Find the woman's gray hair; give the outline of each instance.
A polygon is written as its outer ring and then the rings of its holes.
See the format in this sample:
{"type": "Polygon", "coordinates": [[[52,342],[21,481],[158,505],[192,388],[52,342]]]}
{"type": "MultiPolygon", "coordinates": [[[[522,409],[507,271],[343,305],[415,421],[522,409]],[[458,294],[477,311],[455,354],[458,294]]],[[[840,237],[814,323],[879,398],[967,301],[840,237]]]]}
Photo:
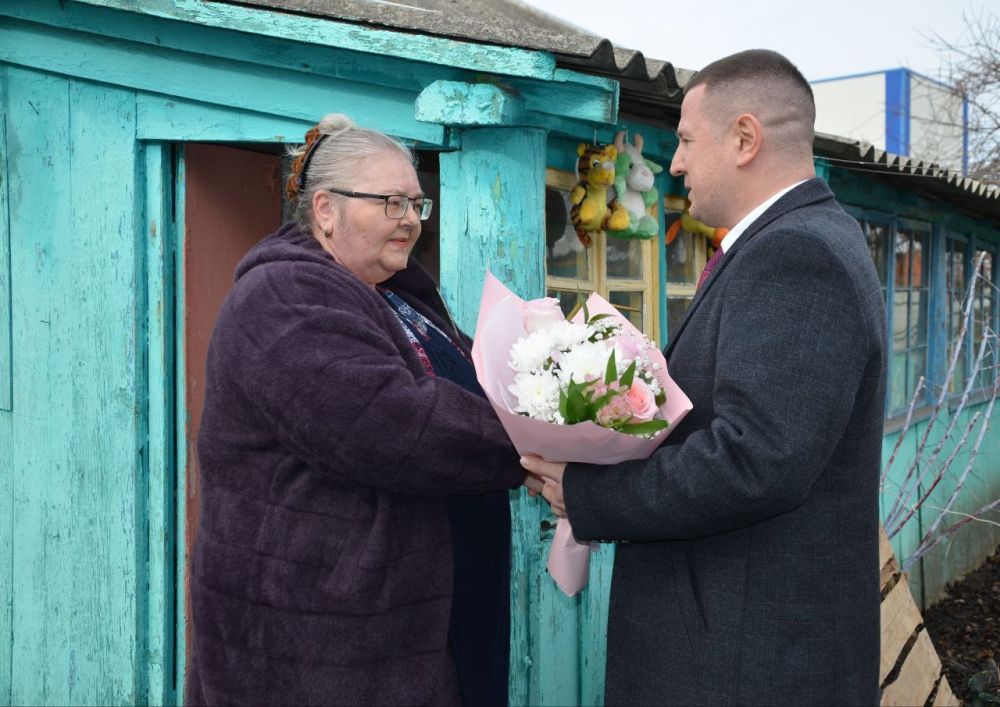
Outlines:
{"type": "Polygon", "coordinates": [[[414,156],[411,150],[396,139],[378,131],[356,126],[350,118],[342,113],[327,114],[317,125],[306,134],[307,143],[287,147],[287,154],[294,159],[292,172],[288,185],[288,196],[295,201],[293,218],[300,227],[308,230],[312,223],[312,200],[316,192],[330,188],[353,190],[355,177],[359,165],[372,157],[396,151],[414,164],[414,156]]]}

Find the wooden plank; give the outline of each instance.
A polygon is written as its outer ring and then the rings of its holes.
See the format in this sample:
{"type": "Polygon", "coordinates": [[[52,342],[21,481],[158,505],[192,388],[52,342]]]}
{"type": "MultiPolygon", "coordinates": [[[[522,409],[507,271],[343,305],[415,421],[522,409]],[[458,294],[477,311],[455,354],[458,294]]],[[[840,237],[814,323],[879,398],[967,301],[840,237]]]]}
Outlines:
{"type": "MultiPolygon", "coordinates": [[[[532,704],[529,700],[533,676],[537,675],[538,667],[534,665],[530,647],[532,639],[539,627],[537,616],[538,577],[534,574],[538,560],[525,550],[525,544],[515,540],[512,545],[511,560],[511,627],[508,696],[509,704],[513,707],[532,704]]],[[[539,537],[542,510],[536,499],[528,496],[526,488],[510,491],[512,539],[520,538],[539,537]]]]}
{"type": "MultiPolygon", "coordinates": [[[[242,27],[236,30],[176,21],[160,17],[129,12],[110,12],[105,8],[76,3],[40,3],[35,0],[6,0],[0,7],[0,14],[64,29],[78,30],[95,35],[106,35],[143,44],[306,73],[320,76],[335,77],[354,76],[358,81],[410,91],[426,85],[436,78],[463,80],[469,72],[445,66],[432,66],[403,58],[341,48],[332,44],[320,45],[291,40],[288,36],[267,36],[250,34],[242,27]]],[[[314,31],[322,21],[311,20],[314,31]]],[[[362,34],[369,28],[357,27],[362,34]]]]}
{"type": "Polygon", "coordinates": [[[52,608],[64,615],[66,607],[50,599],[49,592],[59,592],[66,578],[47,583],[48,576],[57,574],[60,557],[58,540],[69,532],[60,533],[60,520],[70,516],[69,490],[74,486],[72,474],[58,458],[69,423],[66,401],[55,392],[68,383],[65,365],[52,366],[52,349],[58,348],[58,334],[52,331],[53,311],[64,286],[53,287],[60,275],[52,253],[56,231],[70,232],[71,216],[65,197],[69,192],[69,172],[56,166],[69,164],[70,140],[68,132],[70,108],[66,81],[12,68],[8,70],[8,135],[19,143],[18,154],[9,156],[11,170],[17,173],[21,188],[12,192],[13,232],[11,259],[12,275],[20,284],[12,290],[13,340],[13,364],[18,366],[18,390],[27,393],[13,420],[12,441],[16,447],[34,452],[13,458],[13,476],[22,481],[12,488],[12,526],[16,529],[12,566],[11,704],[67,702],[69,689],[57,676],[69,675],[69,642],[60,633],[47,611],[52,608]]]}
{"type": "Polygon", "coordinates": [[[551,79],[556,69],[554,57],[550,53],[461,41],[419,34],[376,29],[356,24],[296,15],[289,13],[202,2],[198,0],[144,0],[141,4],[131,0],[79,0],[84,3],[103,6],[201,25],[234,30],[251,34],[282,38],[312,45],[339,47],[369,54],[394,57],[464,68],[477,72],[551,79]]]}
{"type": "MultiPolygon", "coordinates": [[[[881,569],[880,578],[880,586],[883,591],[891,579],[899,570],[893,551],[883,527],[880,523],[879,530],[879,561],[881,569]]],[[[901,581],[907,581],[904,577],[901,581]]]]}
{"type": "Polygon", "coordinates": [[[139,139],[192,142],[218,142],[222,141],[291,143],[302,142],[304,133],[316,122],[269,115],[147,93],[140,93],[137,98],[138,112],[137,135],[139,139]]]}
{"type": "Polygon", "coordinates": [[[896,680],[886,687],[883,692],[881,704],[885,707],[924,705],[942,671],[940,661],[927,632],[922,630],[908,655],[896,680]]]}
{"type": "Polygon", "coordinates": [[[503,282],[520,296],[528,298],[541,297],[544,293],[544,212],[545,133],[539,129],[481,128],[461,131],[462,151],[442,153],[440,158],[441,190],[440,244],[441,256],[440,280],[443,294],[459,326],[470,332],[474,331],[485,272],[489,268],[503,282]]]}
{"type": "Polygon", "coordinates": [[[415,116],[422,121],[455,126],[491,126],[515,124],[526,117],[522,102],[510,93],[493,84],[437,80],[418,94],[414,107],[415,116]]]}
{"type": "Polygon", "coordinates": [[[879,563],[880,567],[885,567],[885,565],[891,561],[895,561],[895,555],[884,528],[880,523],[879,528],[879,563]]]}
{"type": "Polygon", "coordinates": [[[960,707],[961,703],[951,689],[946,676],[942,675],[938,691],[932,704],[932,707],[960,707]]]}
{"type": "MultiPolygon", "coordinates": [[[[9,195],[10,183],[7,158],[8,152],[6,136],[6,113],[0,110],[0,411],[12,409],[12,392],[13,378],[11,354],[12,338],[11,307],[10,235],[9,195]]],[[[0,102],[1,107],[6,102],[0,102]]]]}
{"type": "Polygon", "coordinates": [[[186,474],[181,472],[187,469],[187,433],[188,425],[185,386],[178,383],[188,377],[184,358],[186,345],[183,322],[186,305],[185,292],[184,260],[186,223],[184,208],[186,201],[186,167],[183,149],[178,149],[174,156],[173,175],[173,203],[175,240],[173,270],[175,276],[173,324],[174,337],[175,385],[174,451],[176,458],[176,495],[174,524],[176,581],[175,590],[175,654],[174,689],[176,695],[183,696],[187,668],[188,636],[191,629],[188,595],[187,568],[190,556],[188,546],[181,538],[182,529],[187,527],[187,501],[189,497],[186,474]]]}
{"type": "Polygon", "coordinates": [[[168,144],[152,143],[143,148],[145,210],[143,222],[146,257],[146,337],[148,349],[146,378],[148,419],[148,486],[147,515],[148,537],[148,582],[147,641],[145,662],[147,699],[150,704],[174,704],[178,702],[173,683],[175,649],[174,644],[175,569],[174,556],[174,497],[176,470],[173,449],[174,395],[175,389],[173,343],[173,253],[171,151],[168,144]]]}
{"type": "Polygon", "coordinates": [[[66,75],[167,95],[313,122],[326,113],[338,110],[349,113],[359,123],[400,137],[440,145],[444,139],[444,129],[440,126],[421,123],[414,119],[412,107],[417,92],[363,84],[352,80],[314,76],[295,71],[277,69],[103,37],[99,41],[92,35],[16,20],[10,20],[0,25],[0,60],[66,75]]]}
{"type": "Polygon", "coordinates": [[[918,625],[922,623],[922,618],[913,600],[905,580],[900,580],[881,603],[881,649],[879,679],[881,684],[895,665],[904,645],[918,625]]]}
{"type": "Polygon", "coordinates": [[[604,706],[605,672],[607,653],[607,624],[611,582],[615,550],[615,544],[602,544],[590,557],[590,569],[588,585],[583,591],[579,607],[580,619],[580,705],[604,706]]]}
{"type": "MultiPolygon", "coordinates": [[[[13,514],[14,464],[10,461],[0,465],[0,704],[13,704],[11,693],[12,642],[13,626],[12,618],[13,606],[13,579],[14,533],[13,514]]],[[[0,459],[13,460],[12,431],[12,414],[8,411],[0,411],[0,459]]],[[[9,239],[9,215],[6,211],[7,199],[7,173],[5,168],[0,174],[3,179],[0,196],[3,200],[5,212],[0,228],[9,239]]],[[[6,68],[0,64],[0,108],[8,106],[6,68]]],[[[0,321],[6,316],[8,335],[11,330],[10,293],[10,282],[8,278],[7,287],[6,314],[0,312],[0,321]]],[[[9,277],[9,249],[4,272],[4,263],[0,259],[0,277],[9,277]]],[[[7,149],[5,140],[0,143],[0,162],[6,166],[7,149]]],[[[0,110],[0,130],[5,137],[6,131],[6,110],[0,110]]],[[[12,361],[9,338],[7,343],[6,366],[10,366],[12,361]]],[[[0,380],[4,376],[0,370],[0,380]]]]}
{"type": "Polygon", "coordinates": [[[582,595],[567,597],[557,586],[545,569],[550,545],[549,541],[539,542],[537,532],[533,546],[529,551],[531,580],[535,584],[531,606],[531,619],[537,630],[531,637],[529,647],[532,663],[532,671],[527,705],[582,705],[580,693],[580,639],[579,610],[582,595]]]}
{"type": "Polygon", "coordinates": [[[11,701],[16,704],[109,704],[137,702],[143,687],[134,663],[144,637],[136,635],[146,588],[138,582],[138,567],[145,564],[145,543],[137,544],[137,533],[146,531],[138,489],[145,483],[138,431],[143,423],[138,385],[140,350],[137,309],[144,295],[136,291],[138,260],[135,248],[135,95],[90,84],[77,84],[31,71],[8,68],[8,138],[18,143],[10,168],[18,174],[18,189],[11,194],[14,360],[18,373],[16,400],[23,401],[13,418],[13,447],[26,452],[15,456],[14,520],[12,680],[11,701]]]}

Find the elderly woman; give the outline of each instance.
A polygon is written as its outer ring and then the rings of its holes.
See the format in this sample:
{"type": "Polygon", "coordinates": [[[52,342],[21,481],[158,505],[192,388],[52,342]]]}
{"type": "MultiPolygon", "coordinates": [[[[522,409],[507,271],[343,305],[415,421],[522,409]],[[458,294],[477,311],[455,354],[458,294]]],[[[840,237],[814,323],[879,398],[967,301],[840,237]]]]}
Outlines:
{"type": "Polygon", "coordinates": [[[329,115],[308,133],[288,187],[297,204],[296,220],[257,244],[238,266],[235,284],[219,313],[209,352],[205,405],[199,437],[202,507],[190,578],[194,631],[193,660],[188,668],[185,703],[457,704],[506,702],[508,634],[509,516],[506,491],[526,481],[518,457],[476,383],[467,337],[456,329],[432,280],[409,256],[432,206],[421,190],[409,149],[383,134],[355,126],[342,115],[329,115]]]}

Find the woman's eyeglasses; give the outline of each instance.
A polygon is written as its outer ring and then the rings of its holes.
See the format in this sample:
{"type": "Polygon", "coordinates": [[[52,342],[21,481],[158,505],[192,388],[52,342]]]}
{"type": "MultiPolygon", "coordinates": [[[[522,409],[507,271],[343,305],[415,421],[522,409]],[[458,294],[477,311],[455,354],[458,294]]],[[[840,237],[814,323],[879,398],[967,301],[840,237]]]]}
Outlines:
{"type": "Polygon", "coordinates": [[[327,191],[351,198],[360,198],[375,199],[384,201],[385,213],[388,218],[399,219],[403,217],[411,203],[420,220],[423,221],[428,219],[432,211],[434,201],[425,197],[420,197],[413,199],[407,196],[398,194],[388,195],[383,195],[333,189],[327,189],[327,191]]]}

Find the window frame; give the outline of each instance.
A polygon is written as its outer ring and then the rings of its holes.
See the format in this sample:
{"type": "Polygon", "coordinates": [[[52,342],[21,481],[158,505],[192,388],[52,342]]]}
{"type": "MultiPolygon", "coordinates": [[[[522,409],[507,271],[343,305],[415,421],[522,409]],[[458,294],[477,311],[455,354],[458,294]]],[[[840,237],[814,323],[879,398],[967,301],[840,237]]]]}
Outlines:
{"type": "MultiPolygon", "coordinates": [[[[658,345],[662,345],[660,325],[660,299],[657,284],[660,278],[659,245],[662,239],[662,211],[657,204],[657,217],[660,232],[657,237],[644,240],[637,239],[633,242],[639,243],[642,266],[642,277],[637,279],[608,276],[606,259],[608,236],[601,231],[593,239],[588,260],[588,279],[548,275],[548,253],[545,254],[545,287],[547,295],[553,290],[568,291],[595,292],[610,302],[612,292],[642,293],[645,303],[642,319],[642,332],[658,345]]],[[[569,193],[577,183],[577,177],[570,171],[547,167],[545,175],[545,188],[569,193]]]]}
{"type": "MultiPolygon", "coordinates": [[[[979,251],[986,251],[991,254],[991,266],[990,281],[982,287],[992,287],[990,298],[992,311],[988,315],[990,321],[989,325],[993,332],[1000,331],[1000,276],[998,276],[1000,251],[1000,243],[985,241],[973,233],[969,241],[966,262],[966,282],[972,276],[972,266],[979,251]]],[[[970,391],[970,399],[988,396],[991,388],[1000,374],[1000,353],[995,346],[992,351],[988,353],[984,364],[992,373],[990,380],[970,391]]],[[[975,356],[975,352],[978,348],[978,342],[974,340],[975,326],[969,329],[969,371],[975,356]]]]}
{"type": "MultiPolygon", "coordinates": [[[[923,261],[922,281],[927,293],[927,309],[925,317],[925,350],[923,372],[913,376],[911,385],[910,377],[906,377],[906,391],[903,404],[895,409],[891,407],[892,396],[888,386],[886,399],[887,419],[905,418],[918,378],[923,374],[926,383],[921,397],[914,406],[914,414],[928,412],[932,404],[932,376],[935,347],[934,327],[932,326],[934,293],[933,278],[936,263],[935,230],[933,222],[895,216],[890,235],[892,259],[892,278],[887,281],[887,325],[888,361],[887,380],[890,385],[894,374],[894,358],[897,353],[894,348],[895,308],[894,304],[897,290],[895,280],[896,254],[895,247],[898,234],[902,230],[925,235],[928,252],[923,261]]],[[[921,347],[909,346],[910,329],[907,333],[907,348],[902,353],[909,354],[921,347]]],[[[907,289],[911,291],[915,289],[911,282],[907,289]]],[[[912,281],[912,264],[908,277],[912,281]]]]}
{"type": "MultiPolygon", "coordinates": [[[[935,348],[938,344],[934,335],[933,314],[936,295],[933,278],[938,259],[938,253],[935,223],[903,217],[887,212],[844,205],[845,211],[859,222],[867,242],[870,234],[870,225],[874,223],[886,228],[884,250],[886,256],[884,264],[885,272],[878,273],[884,294],[884,301],[886,309],[886,392],[884,404],[884,415],[887,433],[901,426],[907,414],[912,393],[920,374],[913,378],[914,388],[907,383],[908,392],[904,396],[904,405],[892,408],[892,387],[895,371],[893,331],[894,332],[896,314],[894,305],[897,289],[895,279],[896,256],[895,247],[897,235],[900,229],[920,232],[927,235],[928,252],[924,264],[923,281],[927,283],[926,352],[922,374],[929,382],[932,363],[935,359],[935,348]]],[[[921,397],[914,405],[913,420],[921,419],[930,415],[932,409],[931,386],[926,385],[921,397]]],[[[901,353],[912,351],[909,347],[901,353]]]]}

